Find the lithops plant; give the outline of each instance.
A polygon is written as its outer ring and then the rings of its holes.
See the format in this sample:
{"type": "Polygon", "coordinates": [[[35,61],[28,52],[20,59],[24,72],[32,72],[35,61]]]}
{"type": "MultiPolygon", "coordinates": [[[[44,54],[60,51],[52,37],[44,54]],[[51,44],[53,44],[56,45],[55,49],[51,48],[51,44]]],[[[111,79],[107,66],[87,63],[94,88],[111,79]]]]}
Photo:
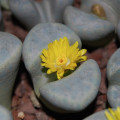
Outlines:
{"type": "Polygon", "coordinates": [[[13,118],[10,111],[9,111],[5,108],[2,106],[0,106],[0,120],[13,120],[13,118]]]}
{"type": "Polygon", "coordinates": [[[85,12],[80,10],[80,9],[70,6],[68,7],[67,7],[64,13],[64,21],[67,26],[68,26],[74,31],[78,34],[84,44],[90,46],[95,47],[102,46],[108,43],[114,35],[114,33],[115,29],[113,24],[108,21],[104,20],[105,19],[100,19],[100,18],[93,14],[89,14],[85,12]]]}
{"type": "Polygon", "coordinates": [[[50,22],[63,22],[63,12],[66,7],[66,6],[71,5],[72,5],[72,4],[74,0],[41,0],[41,2],[38,2],[34,0],[9,0],[10,8],[12,12],[28,29],[30,29],[35,25],[39,23],[50,22]]]}
{"type": "Polygon", "coordinates": [[[119,93],[120,87],[120,47],[111,57],[108,62],[107,67],[107,73],[108,81],[109,85],[107,94],[108,98],[108,101],[112,107],[115,107],[120,106],[120,91],[119,93]]]}
{"type": "MultiPolygon", "coordinates": [[[[55,50],[57,53],[57,49],[53,46],[55,45],[59,45],[58,49],[62,44],[62,42],[65,42],[63,45],[65,44],[67,47],[68,41],[67,43],[61,38],[68,39],[68,40],[70,44],[74,48],[79,47],[75,50],[77,50],[81,48],[81,42],[79,38],[74,32],[64,25],[63,24],[55,23],[46,23],[42,24],[39,24],[32,29],[27,36],[23,44],[23,58],[27,69],[31,75],[34,87],[35,92],[39,99],[50,109],[57,112],[75,112],[83,110],[85,108],[93,101],[97,94],[99,88],[101,77],[100,71],[98,66],[96,62],[93,60],[88,60],[81,65],[73,72],[67,76],[62,78],[63,74],[64,74],[63,68],[64,66],[64,70],[67,69],[68,65],[70,64],[69,68],[73,70],[75,66],[76,68],[76,63],[71,64],[71,59],[73,59],[74,58],[69,59],[64,56],[66,50],[63,52],[59,52],[63,55],[61,58],[60,56],[55,60],[56,62],[54,67],[54,65],[49,69],[42,67],[47,65],[47,63],[41,63],[46,61],[42,55],[41,57],[42,54],[46,55],[48,54],[45,49],[48,47],[51,49],[49,54],[48,56],[50,60],[48,60],[49,62],[55,58],[56,57],[51,54],[53,53],[51,50],[55,50]],[[59,72],[59,68],[57,68],[57,67],[62,64],[63,66],[59,72]],[[57,71],[57,78],[55,73],[51,73],[54,72],[57,71]],[[57,40],[61,43],[58,44],[57,40]],[[56,80],[60,78],[59,77],[62,79],[58,80],[56,80]],[[65,38],[63,37],[66,36],[65,38]],[[42,61],[41,60],[42,57],[42,61]]],[[[68,55],[70,51],[74,54],[78,51],[74,51],[74,49],[72,49],[73,51],[69,50],[68,55]]],[[[82,50],[79,55],[83,55],[86,51],[82,50]]],[[[80,56],[81,60],[85,60],[87,58],[80,56]]],[[[49,63],[48,63],[49,68],[53,64],[49,63]]],[[[65,50],[64,46],[60,49],[65,50]]]]}
{"type": "Polygon", "coordinates": [[[4,32],[0,32],[0,105],[1,105],[7,108],[8,109],[12,108],[11,107],[11,98],[13,87],[18,70],[19,64],[19,63],[21,55],[22,48],[22,44],[18,38],[11,34],[4,32]]]}
{"type": "Polygon", "coordinates": [[[81,4],[80,9],[79,9],[72,7],[67,7],[64,13],[64,21],[66,25],[67,25],[77,33],[81,38],[81,39],[85,45],[97,47],[105,45],[111,40],[113,39],[115,30],[117,29],[118,21],[119,23],[120,12],[119,8],[120,0],[111,1],[107,0],[81,0],[81,4]]]}

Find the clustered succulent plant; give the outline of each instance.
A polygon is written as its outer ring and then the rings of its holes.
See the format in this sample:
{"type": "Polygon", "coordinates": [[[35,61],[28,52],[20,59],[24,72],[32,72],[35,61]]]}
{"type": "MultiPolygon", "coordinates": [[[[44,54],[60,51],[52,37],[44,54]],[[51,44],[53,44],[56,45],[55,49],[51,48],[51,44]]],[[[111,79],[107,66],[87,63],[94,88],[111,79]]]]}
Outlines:
{"type": "MultiPolygon", "coordinates": [[[[0,32],[0,105],[4,106],[6,109],[3,109],[3,113],[4,113],[4,110],[7,115],[7,111],[5,111],[7,109],[11,109],[11,97],[14,84],[17,73],[19,67],[19,63],[21,55],[22,49],[22,44],[20,40],[16,37],[15,36],[5,32],[0,32]]],[[[1,117],[2,120],[7,120],[5,116],[5,118],[3,117],[4,118],[1,117]]],[[[7,119],[10,120],[11,120],[11,118],[7,119]]],[[[0,113],[0,117],[1,115],[2,113],[0,113]]],[[[1,109],[2,111],[2,108],[0,108],[1,109]]]]}
{"type": "MultiPolygon", "coordinates": [[[[42,0],[38,2],[34,0],[0,0],[1,6],[7,9],[10,9],[15,16],[29,31],[29,32],[23,44],[23,50],[22,48],[22,44],[18,38],[8,33],[0,32],[0,106],[0,112],[0,116],[4,116],[1,120],[12,120],[11,114],[6,110],[6,108],[10,110],[11,106],[11,97],[16,75],[19,67],[19,62],[22,54],[25,65],[32,78],[35,93],[40,100],[51,110],[57,112],[65,113],[74,112],[78,112],[83,110],[89,106],[93,101],[97,95],[99,88],[101,80],[101,73],[98,65],[95,60],[89,59],[88,61],[85,53],[88,51],[85,49],[81,49],[83,44],[90,47],[100,47],[105,45],[115,38],[116,33],[120,37],[120,25],[119,21],[120,11],[120,0],[116,0],[112,1],[108,0],[81,0],[81,8],[76,8],[72,6],[73,0],[42,0]],[[79,62],[83,62],[82,64],[79,62]]],[[[112,107],[120,106],[120,95],[119,91],[120,87],[120,73],[119,75],[120,67],[120,50],[118,49],[112,56],[109,61],[107,67],[107,73],[109,86],[108,89],[108,101],[112,107]]],[[[86,120],[115,120],[120,120],[116,116],[120,116],[120,112],[119,108],[116,110],[109,109],[110,113],[106,111],[99,112],[85,119],[86,120]]],[[[0,11],[0,20],[2,19],[2,15],[0,11]]]]}
{"type": "MultiPolygon", "coordinates": [[[[31,74],[36,94],[44,103],[47,106],[51,109],[55,111],[64,112],[64,111],[68,112],[72,112],[79,111],[83,109],[93,101],[98,91],[100,83],[101,77],[99,68],[97,64],[94,60],[88,60],[77,68],[74,72],[58,81],[55,81],[63,76],[63,69],[68,69],[66,68],[73,70],[77,66],[76,62],[80,55],[82,57],[82,56],[85,52],[83,50],[82,54],[78,50],[80,49],[76,48],[79,42],[79,48],[81,48],[81,42],[79,38],[74,32],[64,25],[63,25],[59,23],[45,23],[43,24],[39,24],[36,26],[30,31],[23,44],[23,57],[25,64],[26,67],[30,74],[31,74]],[[69,49],[69,51],[66,51],[68,55],[67,62],[61,66],[57,66],[59,61],[55,61],[55,56],[59,59],[63,54],[65,57],[65,51],[62,51],[62,49],[69,49]],[[61,39],[65,36],[67,37],[72,48],[71,49],[67,48],[70,46],[65,46],[61,45],[63,40],[59,44],[60,50],[59,47],[55,48],[57,44],[57,40],[61,39]],[[43,65],[47,67],[51,66],[50,72],[48,69],[48,73],[57,71],[58,73],[57,74],[58,78],[57,79],[56,74],[50,74],[50,75],[45,72],[47,72],[43,65]],[[47,63],[42,63],[42,66],[40,65],[41,61],[40,56],[42,57],[42,61],[46,62],[45,58],[48,59],[49,64],[47,63]],[[44,52],[48,45],[49,52],[48,53],[44,52]],[[58,56],[54,55],[55,52],[58,52],[58,56]],[[77,56],[73,54],[77,54],[79,55],[76,59],[73,57],[77,57],[77,56]],[[47,58],[45,55],[46,54],[51,58],[47,58]],[[42,51],[43,51],[44,55],[44,56],[42,55],[42,51]],[[57,63],[54,63],[54,61],[58,62],[57,63]],[[71,53],[72,51],[72,54],[68,54],[71,53]],[[85,72],[86,74],[83,73],[85,72]],[[50,82],[53,81],[55,82],[50,82]]],[[[86,57],[80,60],[86,60],[86,57]]]]}

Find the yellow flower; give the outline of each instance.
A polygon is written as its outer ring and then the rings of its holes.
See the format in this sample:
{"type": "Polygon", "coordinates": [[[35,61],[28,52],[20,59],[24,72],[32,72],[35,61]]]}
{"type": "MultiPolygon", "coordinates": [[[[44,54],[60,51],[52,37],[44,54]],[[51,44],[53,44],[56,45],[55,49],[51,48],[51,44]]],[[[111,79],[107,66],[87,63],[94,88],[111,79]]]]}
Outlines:
{"type": "Polygon", "coordinates": [[[41,65],[47,68],[48,68],[47,73],[48,74],[50,74],[54,72],[57,72],[57,78],[60,79],[63,77],[65,71],[69,69],[72,70],[73,70],[77,67],[77,63],[83,61],[87,60],[87,56],[82,56],[88,51],[85,49],[79,50],[78,46],[78,42],[77,41],[72,45],[70,47],[69,42],[67,37],[63,37],[65,38],[61,38],[58,40],[56,40],[51,43],[48,44],[48,49],[43,49],[42,51],[42,55],[40,55],[40,57],[42,60],[42,61],[41,65]]]}
{"type": "Polygon", "coordinates": [[[120,120],[120,107],[116,107],[118,108],[115,110],[110,109],[112,108],[107,109],[110,111],[108,112],[109,111],[105,111],[105,114],[108,120],[120,120]]]}

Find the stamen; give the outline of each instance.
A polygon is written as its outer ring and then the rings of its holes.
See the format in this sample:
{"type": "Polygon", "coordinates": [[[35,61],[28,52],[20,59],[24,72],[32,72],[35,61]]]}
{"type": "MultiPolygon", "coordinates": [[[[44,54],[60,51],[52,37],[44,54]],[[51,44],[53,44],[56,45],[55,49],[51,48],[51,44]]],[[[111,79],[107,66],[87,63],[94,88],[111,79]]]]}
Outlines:
{"type": "Polygon", "coordinates": [[[61,56],[57,58],[56,61],[56,65],[59,66],[65,65],[67,62],[67,57],[65,56],[61,56]]]}

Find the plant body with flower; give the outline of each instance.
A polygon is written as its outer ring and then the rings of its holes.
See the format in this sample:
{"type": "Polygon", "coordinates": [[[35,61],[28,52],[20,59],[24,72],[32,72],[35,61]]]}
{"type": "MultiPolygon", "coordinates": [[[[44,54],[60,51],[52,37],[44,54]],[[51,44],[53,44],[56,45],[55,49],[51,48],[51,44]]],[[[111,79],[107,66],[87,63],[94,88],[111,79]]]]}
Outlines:
{"type": "Polygon", "coordinates": [[[63,78],[63,76],[65,72],[65,71],[69,70],[73,70],[77,67],[77,63],[84,61],[86,61],[88,57],[83,55],[88,51],[85,49],[80,50],[78,47],[78,45],[79,45],[77,41],[72,45],[69,44],[69,41],[67,37],[63,37],[65,38],[61,38],[58,40],[56,40],[51,43],[48,44],[48,49],[43,49],[42,51],[42,55],[40,55],[40,57],[42,60],[42,61],[41,65],[47,68],[48,68],[47,73],[48,74],[50,74],[54,72],[57,72],[57,78],[59,79],[63,78]]]}

